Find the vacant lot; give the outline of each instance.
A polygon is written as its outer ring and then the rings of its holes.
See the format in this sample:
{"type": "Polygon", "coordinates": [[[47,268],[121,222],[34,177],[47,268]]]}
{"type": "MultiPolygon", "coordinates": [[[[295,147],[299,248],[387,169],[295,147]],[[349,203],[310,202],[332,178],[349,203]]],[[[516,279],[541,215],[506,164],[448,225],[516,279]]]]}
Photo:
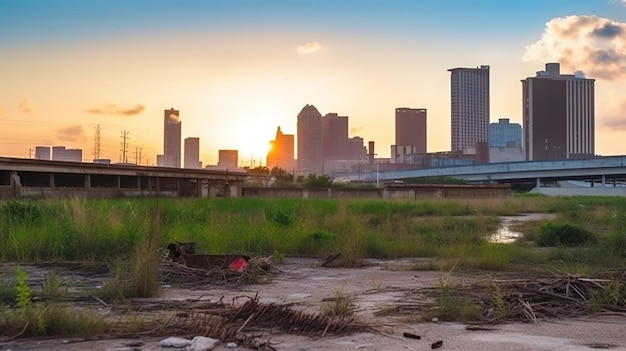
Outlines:
{"type": "MultiPolygon", "coordinates": [[[[471,324],[443,322],[421,322],[418,313],[432,304],[425,295],[415,294],[421,290],[437,289],[443,278],[458,286],[487,280],[487,275],[480,273],[453,273],[434,271],[406,271],[415,261],[410,259],[396,260],[368,260],[365,266],[358,268],[321,268],[317,259],[287,258],[284,263],[278,264],[270,282],[243,286],[236,288],[216,288],[209,286],[186,289],[169,286],[163,288],[161,296],[134,302],[133,312],[140,319],[144,314],[153,316],[155,312],[149,306],[158,303],[171,302],[170,307],[163,307],[162,314],[170,314],[198,301],[245,301],[245,296],[258,299],[260,303],[290,305],[295,310],[318,313],[339,294],[353,297],[355,321],[372,327],[371,331],[338,336],[309,337],[287,334],[275,329],[257,328],[253,325],[243,329],[246,333],[256,334],[279,350],[427,350],[435,341],[443,341],[442,350],[578,350],[603,349],[626,350],[626,317],[617,314],[571,319],[543,320],[536,323],[509,323],[481,326],[483,330],[468,330],[471,324]],[[397,313],[379,316],[379,312],[403,306],[397,313]],[[420,340],[402,337],[405,332],[422,336],[420,340]]],[[[1,350],[166,350],[159,346],[159,341],[169,336],[187,336],[165,331],[162,335],[131,338],[119,338],[96,340],[69,338],[14,340],[3,342],[1,350]]],[[[79,271],[64,271],[61,276],[73,289],[87,291],[102,285],[107,280],[105,276],[84,275],[79,271]]],[[[100,314],[127,316],[128,310],[86,298],[72,303],[100,314]]],[[[23,266],[34,285],[43,279],[48,269],[38,266],[23,266]]],[[[223,343],[215,350],[228,350],[223,343]]],[[[506,277],[500,275],[489,279],[506,277]]]]}

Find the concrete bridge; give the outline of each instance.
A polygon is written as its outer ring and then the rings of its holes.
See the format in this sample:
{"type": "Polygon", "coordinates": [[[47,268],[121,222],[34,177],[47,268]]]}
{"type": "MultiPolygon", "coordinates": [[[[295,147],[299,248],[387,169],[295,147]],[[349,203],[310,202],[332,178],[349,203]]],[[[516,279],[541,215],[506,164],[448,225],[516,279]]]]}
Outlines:
{"type": "Polygon", "coordinates": [[[103,164],[38,160],[0,157],[0,198],[33,197],[63,197],[70,196],[93,197],[130,196],[152,195],[206,197],[222,196],[227,197],[241,197],[244,180],[248,177],[246,171],[236,170],[183,169],[178,168],[138,166],[133,164],[103,164]]]}
{"type": "Polygon", "coordinates": [[[506,183],[518,183],[523,182],[535,184],[535,191],[557,195],[561,192],[566,195],[626,195],[626,156],[607,156],[590,159],[578,159],[564,160],[511,162],[430,168],[396,171],[360,173],[341,177],[353,181],[382,182],[389,182],[413,178],[438,177],[445,177],[461,179],[471,182],[478,182],[489,183],[493,182],[506,183]],[[566,181],[569,180],[578,180],[585,186],[569,187],[563,191],[554,188],[564,188],[559,181],[566,181]],[[543,189],[551,187],[551,191],[543,189]],[[572,189],[579,188],[578,192],[572,189]],[[587,188],[595,190],[583,190],[587,188]]]}

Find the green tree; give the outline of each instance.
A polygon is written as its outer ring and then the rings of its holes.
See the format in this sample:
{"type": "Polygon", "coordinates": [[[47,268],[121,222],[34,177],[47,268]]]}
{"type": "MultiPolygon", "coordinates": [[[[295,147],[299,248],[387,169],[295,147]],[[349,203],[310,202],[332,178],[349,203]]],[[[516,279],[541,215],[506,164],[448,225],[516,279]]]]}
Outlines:
{"type": "Polygon", "coordinates": [[[310,188],[331,188],[333,184],[333,182],[332,178],[328,175],[322,174],[323,175],[309,174],[306,178],[304,184],[305,182],[305,187],[310,188]]]}

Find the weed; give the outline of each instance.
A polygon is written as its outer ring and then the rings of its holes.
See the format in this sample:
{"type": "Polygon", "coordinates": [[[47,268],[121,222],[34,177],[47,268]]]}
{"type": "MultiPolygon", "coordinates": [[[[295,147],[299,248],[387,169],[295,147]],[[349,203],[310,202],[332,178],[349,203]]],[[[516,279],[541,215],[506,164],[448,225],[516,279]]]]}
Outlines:
{"type": "Polygon", "coordinates": [[[339,290],[335,290],[334,297],[330,301],[325,303],[321,305],[321,314],[325,316],[344,317],[352,315],[356,309],[354,302],[354,296],[350,294],[347,294],[339,290]]]}
{"type": "Polygon", "coordinates": [[[51,272],[45,275],[41,293],[46,297],[51,297],[53,298],[58,297],[62,297],[67,296],[68,291],[66,286],[65,288],[60,278],[57,269],[52,269],[51,272]]]}
{"type": "Polygon", "coordinates": [[[436,300],[438,308],[436,313],[438,318],[445,321],[460,321],[465,322],[478,320],[483,310],[481,306],[466,297],[455,296],[454,286],[441,280],[439,286],[440,293],[436,300]]]}
{"type": "Polygon", "coordinates": [[[275,251],[274,250],[273,259],[279,264],[283,264],[285,259],[285,254],[275,251]]]}
{"type": "Polygon", "coordinates": [[[619,281],[610,281],[604,285],[604,289],[596,291],[591,297],[588,302],[588,307],[591,313],[599,312],[605,305],[620,306],[626,306],[626,283],[619,281]]]}

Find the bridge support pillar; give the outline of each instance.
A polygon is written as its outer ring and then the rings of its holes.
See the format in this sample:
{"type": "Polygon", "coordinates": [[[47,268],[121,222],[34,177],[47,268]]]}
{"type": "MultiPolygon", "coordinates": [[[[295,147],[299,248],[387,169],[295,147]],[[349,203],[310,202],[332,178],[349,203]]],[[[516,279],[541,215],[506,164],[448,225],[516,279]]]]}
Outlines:
{"type": "Polygon", "coordinates": [[[537,177],[536,180],[536,188],[540,188],[541,184],[540,177],[537,177]]]}
{"type": "Polygon", "coordinates": [[[603,174],[601,179],[601,183],[603,188],[606,187],[606,175],[603,174]]]}

